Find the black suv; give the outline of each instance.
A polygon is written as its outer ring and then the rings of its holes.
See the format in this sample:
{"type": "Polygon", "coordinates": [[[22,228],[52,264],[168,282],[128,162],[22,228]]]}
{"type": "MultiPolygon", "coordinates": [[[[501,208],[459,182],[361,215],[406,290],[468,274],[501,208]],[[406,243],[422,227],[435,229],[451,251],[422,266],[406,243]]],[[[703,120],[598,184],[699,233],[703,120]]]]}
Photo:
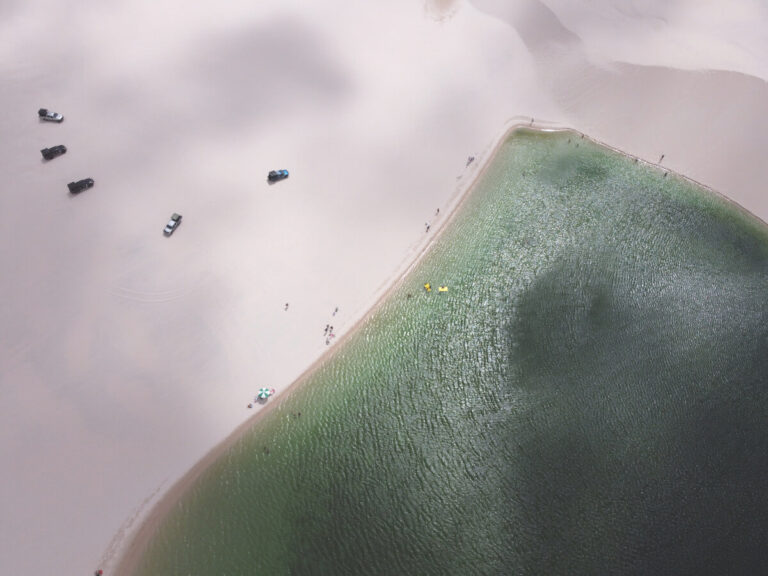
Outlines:
{"type": "Polygon", "coordinates": [[[63,145],[57,145],[50,148],[45,148],[40,152],[45,160],[51,160],[67,152],[67,148],[63,145]]]}
{"type": "Polygon", "coordinates": [[[94,180],[90,178],[86,178],[76,182],[71,182],[68,184],[69,192],[75,194],[81,192],[90,188],[94,186],[94,180]]]}

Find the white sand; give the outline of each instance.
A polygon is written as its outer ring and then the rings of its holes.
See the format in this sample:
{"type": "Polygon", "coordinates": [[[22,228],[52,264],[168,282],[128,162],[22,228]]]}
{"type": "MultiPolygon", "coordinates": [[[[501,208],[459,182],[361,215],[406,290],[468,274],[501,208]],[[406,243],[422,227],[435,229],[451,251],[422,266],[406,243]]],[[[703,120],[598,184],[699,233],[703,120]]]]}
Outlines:
{"type": "Polygon", "coordinates": [[[758,1],[736,0],[717,10],[689,1],[648,0],[629,11],[618,1],[394,0],[385,3],[287,0],[235,1],[219,9],[171,0],[73,4],[34,0],[0,5],[0,175],[0,509],[0,565],[2,573],[87,574],[102,566],[107,572],[152,502],[252,413],[245,406],[262,384],[281,391],[327,350],[322,329],[331,322],[340,336],[358,320],[430,239],[509,125],[532,116],[542,125],[570,126],[654,163],[665,153],[663,165],[717,189],[767,220],[768,130],[768,12],[758,1]],[[43,105],[66,115],[62,125],[39,123],[35,112],[43,105]],[[70,198],[66,182],[93,176],[96,188],[70,198]],[[62,142],[70,151],[45,165],[38,150],[62,142]],[[164,239],[161,230],[174,210],[185,216],[175,236],[164,239]],[[267,170],[290,168],[290,180],[267,187],[267,170]],[[469,154],[478,160],[465,170],[469,154]]]}

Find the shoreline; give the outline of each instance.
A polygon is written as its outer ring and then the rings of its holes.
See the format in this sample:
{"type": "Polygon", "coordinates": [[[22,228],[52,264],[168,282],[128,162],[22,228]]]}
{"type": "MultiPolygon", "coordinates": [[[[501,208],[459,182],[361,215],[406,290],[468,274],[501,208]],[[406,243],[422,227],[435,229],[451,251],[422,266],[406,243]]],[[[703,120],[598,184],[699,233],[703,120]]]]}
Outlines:
{"type": "Polygon", "coordinates": [[[768,228],[768,222],[732,198],[714,188],[699,181],[693,178],[661,165],[660,163],[649,161],[592,137],[575,129],[569,128],[551,129],[550,131],[570,131],[580,135],[595,144],[610,150],[623,156],[634,159],[648,167],[657,169],[667,173],[678,179],[682,179],[688,183],[705,190],[734,207],[743,214],[755,219],[759,223],[768,228]]]}
{"type": "Polygon", "coordinates": [[[457,186],[449,199],[445,218],[441,218],[429,237],[414,245],[415,256],[404,260],[394,273],[391,281],[375,293],[369,306],[364,306],[365,310],[343,333],[335,344],[314,361],[295,379],[268,403],[229,433],[226,438],[212,448],[164,492],[160,486],[139,508],[113,540],[104,562],[110,573],[119,576],[131,576],[135,571],[149,544],[167,517],[172,508],[178,504],[206,470],[219,459],[249,431],[256,422],[281,404],[283,395],[287,396],[303,384],[320,367],[333,358],[340,346],[357,333],[365,321],[369,319],[404,281],[407,276],[418,264],[454,219],[498,154],[501,147],[518,131],[527,130],[534,132],[570,132],[608,150],[670,174],[715,195],[768,229],[768,223],[737,202],[714,189],[689,177],[605,143],[573,128],[545,121],[519,122],[523,117],[515,117],[486,148],[479,159],[474,159],[475,169],[467,183],[457,186]],[[137,521],[137,528],[129,528],[137,521]]]}
{"type": "Polygon", "coordinates": [[[310,365],[292,382],[274,397],[275,401],[267,404],[239,425],[223,440],[211,449],[190,469],[179,478],[152,503],[150,498],[128,522],[139,522],[135,529],[128,528],[120,541],[114,542],[112,546],[117,551],[107,555],[104,564],[109,573],[118,576],[130,576],[136,569],[148,545],[172,508],[178,503],[204,472],[241,438],[259,419],[280,405],[282,395],[288,396],[295,388],[300,386],[323,364],[333,358],[336,352],[382,304],[421,260],[456,215],[480,179],[485,173],[501,147],[514,132],[526,126],[522,124],[515,124],[504,128],[499,137],[495,138],[486,150],[491,150],[481,161],[476,160],[474,174],[467,184],[458,186],[452,194],[445,217],[434,228],[434,233],[413,248],[417,255],[412,259],[406,258],[396,271],[391,282],[373,296],[373,302],[359,318],[342,334],[337,342],[310,365]],[[141,513],[148,506],[148,511],[141,513]]]}

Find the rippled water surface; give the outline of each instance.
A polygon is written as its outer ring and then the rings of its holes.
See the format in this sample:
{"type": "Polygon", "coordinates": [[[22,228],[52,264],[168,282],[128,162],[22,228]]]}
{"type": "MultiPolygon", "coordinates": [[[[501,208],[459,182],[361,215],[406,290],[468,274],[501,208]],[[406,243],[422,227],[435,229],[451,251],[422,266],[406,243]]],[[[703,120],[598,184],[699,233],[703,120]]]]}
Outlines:
{"type": "Polygon", "coordinates": [[[172,513],[141,564],[141,575],[326,575],[759,574],[768,566],[768,235],[762,224],[710,194],[565,133],[545,135],[521,132],[507,141],[491,168],[428,256],[363,327],[311,379],[290,394],[208,472],[172,513]],[[423,283],[449,286],[449,293],[424,292],[423,283]]]}

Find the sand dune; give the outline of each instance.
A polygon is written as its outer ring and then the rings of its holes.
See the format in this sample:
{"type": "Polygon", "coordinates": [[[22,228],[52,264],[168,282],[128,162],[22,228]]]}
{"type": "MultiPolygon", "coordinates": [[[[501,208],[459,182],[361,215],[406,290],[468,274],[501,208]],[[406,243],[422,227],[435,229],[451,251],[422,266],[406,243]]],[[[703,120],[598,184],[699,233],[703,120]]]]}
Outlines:
{"type": "Polygon", "coordinates": [[[332,0],[319,4],[293,0],[227,3],[226,9],[172,1],[61,5],[41,0],[2,5],[0,60],[0,162],[6,183],[0,196],[0,459],[0,551],[4,572],[82,573],[109,566],[151,504],[204,454],[254,413],[245,407],[257,388],[267,383],[281,391],[326,350],[322,329],[330,320],[343,335],[429,241],[510,124],[532,116],[541,125],[570,126],[654,163],[665,153],[663,165],[714,187],[766,220],[768,203],[761,191],[768,169],[763,159],[767,127],[765,9],[747,0],[730,3],[727,14],[689,2],[647,2],[631,11],[618,2],[507,2],[484,0],[445,2],[398,1],[366,6],[332,0]],[[96,179],[96,188],[70,198],[65,183],[87,176],[96,179]],[[35,113],[43,105],[66,115],[61,125],[39,123],[35,113]],[[184,214],[184,224],[170,239],[161,230],[172,211],[184,214]],[[67,155],[43,164],[38,150],[63,142],[67,155]],[[265,173],[272,168],[290,168],[290,179],[268,187],[265,173]]]}

